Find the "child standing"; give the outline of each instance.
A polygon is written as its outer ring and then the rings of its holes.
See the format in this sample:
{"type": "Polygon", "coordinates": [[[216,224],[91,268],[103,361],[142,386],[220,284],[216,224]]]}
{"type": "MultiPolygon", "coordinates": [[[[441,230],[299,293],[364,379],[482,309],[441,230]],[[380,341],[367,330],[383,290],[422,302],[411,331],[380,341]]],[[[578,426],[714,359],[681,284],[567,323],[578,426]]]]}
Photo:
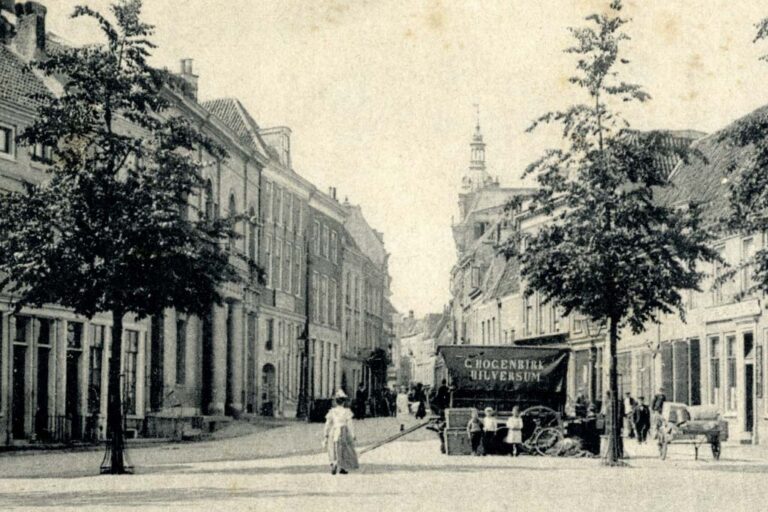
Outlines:
{"type": "Polygon", "coordinates": [[[473,455],[480,455],[479,449],[482,438],[483,429],[476,409],[471,410],[471,416],[467,425],[467,431],[470,441],[473,455]]]}
{"type": "Polygon", "coordinates": [[[484,450],[483,455],[486,455],[490,453],[495,453],[496,449],[496,439],[498,428],[498,421],[495,415],[494,408],[488,407],[485,410],[485,416],[483,419],[483,446],[484,450]]]}
{"type": "Polygon", "coordinates": [[[512,449],[511,454],[514,456],[518,456],[521,450],[522,444],[522,437],[523,421],[518,406],[513,406],[512,415],[507,421],[508,432],[504,443],[511,445],[512,449]]]}

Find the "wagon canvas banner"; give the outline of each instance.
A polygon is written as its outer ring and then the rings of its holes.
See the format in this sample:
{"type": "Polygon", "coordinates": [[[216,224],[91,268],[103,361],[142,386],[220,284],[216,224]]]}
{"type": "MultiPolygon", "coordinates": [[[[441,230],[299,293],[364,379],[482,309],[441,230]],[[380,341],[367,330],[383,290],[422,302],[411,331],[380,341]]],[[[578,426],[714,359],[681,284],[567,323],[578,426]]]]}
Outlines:
{"type": "Polygon", "coordinates": [[[506,347],[468,346],[442,346],[438,350],[445,363],[454,391],[454,399],[462,401],[476,399],[486,402],[491,401],[516,402],[522,405],[537,404],[555,406],[564,402],[569,350],[556,348],[506,347]]]}

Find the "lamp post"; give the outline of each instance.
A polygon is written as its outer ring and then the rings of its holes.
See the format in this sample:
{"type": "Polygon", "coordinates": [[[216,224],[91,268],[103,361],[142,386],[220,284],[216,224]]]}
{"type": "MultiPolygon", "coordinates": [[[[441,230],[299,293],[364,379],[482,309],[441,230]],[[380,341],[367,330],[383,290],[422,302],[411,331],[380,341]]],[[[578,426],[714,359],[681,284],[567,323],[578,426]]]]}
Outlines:
{"type": "Polygon", "coordinates": [[[605,327],[605,320],[601,321],[599,324],[594,323],[590,320],[583,320],[585,324],[585,329],[590,342],[589,355],[589,397],[590,403],[595,403],[599,397],[597,397],[597,347],[595,343],[596,339],[601,335],[605,327]]]}
{"type": "Polygon", "coordinates": [[[311,299],[310,294],[311,288],[310,283],[311,269],[311,250],[309,238],[307,237],[305,244],[306,257],[305,290],[304,296],[305,300],[305,325],[302,334],[297,339],[298,348],[301,355],[301,370],[300,381],[299,404],[297,408],[297,417],[310,421],[310,387],[309,383],[310,375],[309,367],[310,355],[310,309],[311,299]]]}

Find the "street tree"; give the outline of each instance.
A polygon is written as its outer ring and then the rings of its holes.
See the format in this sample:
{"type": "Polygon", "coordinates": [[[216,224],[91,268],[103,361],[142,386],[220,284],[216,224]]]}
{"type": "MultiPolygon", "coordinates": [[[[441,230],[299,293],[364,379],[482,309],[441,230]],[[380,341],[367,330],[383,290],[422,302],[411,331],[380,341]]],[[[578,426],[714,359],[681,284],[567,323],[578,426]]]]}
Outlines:
{"type": "MultiPolygon", "coordinates": [[[[721,227],[724,233],[750,235],[768,231],[768,159],[768,109],[761,108],[733,124],[720,134],[719,141],[723,144],[737,150],[731,153],[735,157],[725,168],[728,192],[728,201],[729,207],[726,214],[721,220],[721,227]]],[[[768,248],[761,247],[752,255],[747,255],[741,263],[732,267],[721,276],[720,283],[732,279],[735,273],[744,269],[752,274],[751,285],[741,296],[759,291],[768,292],[768,248]]],[[[759,43],[768,40],[768,17],[755,24],[756,31],[753,43],[759,43]]],[[[760,56],[760,60],[768,63],[768,54],[760,56]]]]}
{"type": "MultiPolygon", "coordinates": [[[[538,292],[544,303],[554,303],[566,316],[573,312],[608,326],[609,392],[607,407],[608,448],[604,462],[609,465],[621,465],[622,452],[616,354],[620,332],[625,326],[639,334],[650,323],[659,321],[660,315],[677,312],[684,318],[683,290],[698,290],[704,274],[696,265],[718,257],[707,244],[708,232],[703,229],[699,205],[668,205],[658,198],[670,184],[665,160],[671,157],[687,157],[678,145],[669,143],[667,133],[634,131],[616,110],[613,103],[644,102],[651,98],[640,86],[620,80],[619,69],[629,61],[619,56],[622,43],[629,39],[623,28],[629,20],[621,16],[622,2],[613,0],[605,11],[587,16],[585,27],[569,28],[576,43],[564,51],[577,57],[576,72],[569,82],[583,93],[587,102],[546,114],[534,121],[529,131],[549,123],[562,127],[562,146],[548,151],[526,169],[525,174],[536,177],[538,189],[526,206],[549,220],[536,232],[511,236],[500,249],[506,256],[519,258],[526,296],[538,292]]],[[[520,198],[508,204],[508,210],[517,211],[523,206],[520,198]]]]}
{"type": "Polygon", "coordinates": [[[60,304],[88,318],[100,313],[111,313],[113,323],[108,395],[109,473],[125,473],[123,407],[120,387],[123,322],[128,313],[140,318],[161,314],[166,307],[197,315],[206,315],[213,303],[220,303],[219,284],[238,279],[221,241],[234,235],[232,219],[207,218],[190,213],[190,198],[202,193],[204,162],[197,155],[204,154],[215,160],[227,158],[224,150],[182,118],[172,116],[164,89],[169,76],[148,66],[153,27],[141,21],[141,0],[121,0],[111,6],[111,17],[82,6],[75,8],[72,17],[96,20],[104,38],[103,43],[76,48],[65,48],[34,64],[39,71],[60,81],[64,89],[57,95],[39,96],[38,118],[20,134],[19,143],[50,148],[51,161],[44,176],[19,191],[0,195],[0,275],[5,276],[2,285],[15,296],[17,310],[26,305],[60,304]]]}

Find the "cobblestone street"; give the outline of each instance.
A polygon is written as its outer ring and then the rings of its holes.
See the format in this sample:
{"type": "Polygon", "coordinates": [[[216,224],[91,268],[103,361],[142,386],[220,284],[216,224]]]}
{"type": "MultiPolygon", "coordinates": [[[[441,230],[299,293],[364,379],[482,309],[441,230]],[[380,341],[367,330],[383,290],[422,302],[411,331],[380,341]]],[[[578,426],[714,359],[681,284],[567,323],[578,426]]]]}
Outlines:
{"type": "MultiPolygon", "coordinates": [[[[67,510],[92,511],[145,510],[179,510],[192,511],[296,509],[327,510],[467,510],[468,505],[474,510],[614,510],[619,504],[623,511],[686,510],[755,510],[749,504],[764,503],[768,497],[764,482],[768,469],[763,452],[753,447],[725,446],[722,461],[714,462],[708,453],[702,453],[701,460],[694,461],[691,446],[673,446],[667,461],[659,461],[651,444],[639,449],[629,441],[630,467],[619,469],[601,468],[598,460],[533,457],[448,457],[440,454],[437,441],[421,432],[410,441],[397,441],[361,456],[361,470],[349,475],[330,476],[323,453],[254,459],[257,446],[266,446],[268,440],[286,439],[296,434],[315,444],[318,426],[294,425],[236,440],[216,441],[172,449],[133,450],[133,462],[143,461],[136,476],[76,476],[72,470],[68,477],[31,478],[34,468],[26,466],[27,477],[0,479],[0,505],[3,510],[67,510]],[[218,461],[189,462],[194,459],[218,461]]],[[[98,453],[59,454],[32,456],[43,463],[84,460],[97,464],[98,453]]],[[[2,457],[2,471],[6,478],[25,456],[2,457]]],[[[384,425],[382,420],[369,420],[359,425],[361,433],[384,425]]]]}
{"type": "MultiPolygon", "coordinates": [[[[467,510],[489,510],[616,509],[616,497],[620,492],[622,510],[752,510],[746,503],[763,503],[768,497],[768,489],[761,485],[768,471],[763,448],[726,444],[721,461],[714,462],[707,450],[702,450],[700,460],[694,461],[691,446],[672,446],[667,461],[658,460],[654,444],[639,447],[629,440],[630,467],[621,469],[601,468],[598,460],[537,457],[449,457],[441,455],[433,433],[422,430],[361,456],[361,470],[352,474],[331,476],[327,470],[325,456],[319,449],[321,426],[297,423],[236,438],[189,444],[174,444],[130,450],[130,457],[137,466],[137,475],[124,477],[94,476],[101,452],[49,453],[6,455],[0,459],[0,505],[3,510],[232,510],[303,509],[311,506],[311,510],[467,510]],[[744,506],[735,503],[738,496],[744,506]]],[[[356,421],[362,447],[397,432],[397,423],[389,418],[356,421]]]]}

